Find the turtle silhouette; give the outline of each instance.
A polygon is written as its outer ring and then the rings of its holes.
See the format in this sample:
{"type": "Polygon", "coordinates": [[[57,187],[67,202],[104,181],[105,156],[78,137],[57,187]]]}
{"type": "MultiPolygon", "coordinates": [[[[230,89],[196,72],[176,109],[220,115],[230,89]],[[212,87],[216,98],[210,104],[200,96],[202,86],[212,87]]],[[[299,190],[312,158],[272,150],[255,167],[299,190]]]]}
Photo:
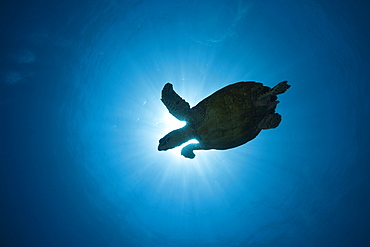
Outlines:
{"type": "Polygon", "coordinates": [[[253,139],[264,129],[270,129],[275,128],[281,123],[281,115],[275,112],[276,107],[279,102],[276,96],[285,92],[291,86],[285,81],[281,82],[272,88],[265,86],[261,83],[250,81],[245,82],[240,82],[229,85],[217,91],[199,102],[196,106],[192,107],[173,90],[173,85],[168,83],[163,87],[161,100],[172,115],[179,120],[188,122],[185,126],[179,129],[170,132],[159,140],[158,150],[163,151],[177,147],[191,139],[196,139],[199,143],[188,144],[182,149],[181,153],[184,157],[192,159],[195,157],[194,150],[211,150],[209,149],[223,150],[233,148],[244,144],[253,139]]]}

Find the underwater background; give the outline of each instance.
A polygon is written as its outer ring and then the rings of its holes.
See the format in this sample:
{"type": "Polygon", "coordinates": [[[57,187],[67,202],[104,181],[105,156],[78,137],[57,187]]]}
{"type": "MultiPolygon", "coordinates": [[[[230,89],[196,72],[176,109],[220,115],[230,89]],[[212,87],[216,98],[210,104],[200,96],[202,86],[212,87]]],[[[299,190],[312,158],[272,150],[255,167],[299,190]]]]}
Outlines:
{"type": "Polygon", "coordinates": [[[370,145],[369,136],[370,45],[369,1],[242,0],[132,1],[69,1],[32,1],[4,0],[0,5],[0,246],[155,246],[195,246],[370,246],[370,145]],[[184,125],[170,115],[160,100],[162,87],[170,81],[177,92],[193,106],[216,90],[237,81],[258,81],[272,87],[285,79],[292,87],[279,97],[277,109],[283,119],[278,128],[261,132],[257,138],[242,146],[224,151],[197,151],[194,161],[180,156],[181,148],[163,152],[157,151],[158,140],[170,131],[184,125]]]}

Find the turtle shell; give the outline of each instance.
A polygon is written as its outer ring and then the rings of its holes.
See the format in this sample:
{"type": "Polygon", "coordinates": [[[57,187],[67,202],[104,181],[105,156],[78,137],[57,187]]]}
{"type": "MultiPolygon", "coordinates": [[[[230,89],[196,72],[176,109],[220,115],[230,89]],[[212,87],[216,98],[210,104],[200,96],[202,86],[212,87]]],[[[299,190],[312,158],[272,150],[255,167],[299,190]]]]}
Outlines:
{"type": "MultiPolygon", "coordinates": [[[[259,96],[267,92],[271,89],[261,83],[251,82],[239,82],[227,86],[217,91],[200,102],[196,106],[191,109],[191,114],[193,118],[189,123],[196,134],[196,138],[201,142],[205,149],[227,149],[241,145],[255,138],[261,130],[258,126],[262,119],[269,114],[274,113],[275,107],[272,109],[266,105],[258,106],[255,104],[259,96]]],[[[276,95],[272,100],[276,101],[276,95]]]]}

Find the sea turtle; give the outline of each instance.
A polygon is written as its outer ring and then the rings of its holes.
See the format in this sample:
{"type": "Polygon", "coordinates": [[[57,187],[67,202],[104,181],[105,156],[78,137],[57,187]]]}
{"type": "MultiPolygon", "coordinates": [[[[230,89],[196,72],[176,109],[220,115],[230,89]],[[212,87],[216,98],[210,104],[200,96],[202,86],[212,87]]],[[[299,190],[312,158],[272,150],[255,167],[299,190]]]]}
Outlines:
{"type": "Polygon", "coordinates": [[[200,143],[195,143],[189,144],[182,149],[181,153],[184,157],[192,159],[195,157],[194,150],[207,150],[212,149],[223,150],[233,148],[241,145],[253,139],[259,134],[262,129],[270,129],[275,128],[281,123],[281,115],[275,112],[275,108],[279,102],[276,95],[284,93],[290,86],[286,81],[281,82],[272,88],[265,86],[261,83],[250,81],[245,82],[240,82],[229,85],[217,91],[200,102],[196,106],[192,107],[173,90],[173,85],[169,83],[165,84],[162,93],[162,101],[172,115],[178,119],[187,123],[184,127],[170,132],[159,140],[158,150],[161,151],[171,149],[176,147],[191,139],[195,139],[200,143]]]}

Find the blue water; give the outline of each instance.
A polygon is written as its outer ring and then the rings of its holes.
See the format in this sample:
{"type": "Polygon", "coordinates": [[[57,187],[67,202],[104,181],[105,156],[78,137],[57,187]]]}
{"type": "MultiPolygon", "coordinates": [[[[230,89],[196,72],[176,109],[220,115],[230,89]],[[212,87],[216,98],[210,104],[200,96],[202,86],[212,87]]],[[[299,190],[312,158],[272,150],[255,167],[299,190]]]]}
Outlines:
{"type": "Polygon", "coordinates": [[[370,4],[365,1],[291,1],[285,0],[263,1],[256,0],[150,1],[19,1],[13,0],[0,3],[0,142],[0,246],[134,246],[174,247],[233,246],[370,246],[370,155],[369,126],[370,101],[368,95],[370,88],[370,22],[368,18],[370,4]],[[277,129],[262,131],[258,137],[245,145],[225,151],[197,151],[194,161],[180,156],[180,148],[165,152],[157,151],[158,139],[182,124],[170,115],[160,100],[161,88],[170,81],[177,92],[193,106],[215,91],[231,83],[250,80],[262,82],[271,87],[286,79],[293,86],[281,96],[277,110],[284,118],[277,129]]]}

